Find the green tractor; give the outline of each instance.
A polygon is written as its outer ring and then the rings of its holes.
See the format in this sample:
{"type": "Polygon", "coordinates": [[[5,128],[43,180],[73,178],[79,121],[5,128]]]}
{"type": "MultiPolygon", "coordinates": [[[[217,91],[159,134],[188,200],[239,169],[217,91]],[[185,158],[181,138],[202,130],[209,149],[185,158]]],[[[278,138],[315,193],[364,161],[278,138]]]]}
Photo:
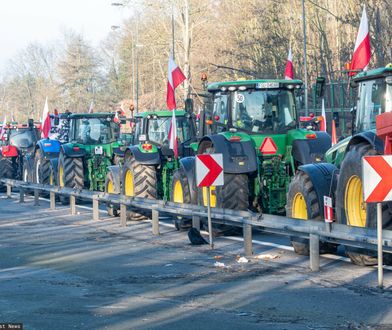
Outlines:
{"type": "Polygon", "coordinates": [[[88,114],[72,114],[69,116],[70,122],[69,143],[62,144],[58,161],[57,181],[60,187],[67,187],[80,189],[87,188],[91,190],[105,191],[105,179],[108,171],[108,167],[114,164],[121,164],[123,158],[124,152],[121,148],[122,144],[119,140],[120,132],[119,124],[114,121],[115,113],[90,113],[88,114]]]}
{"type": "MultiPolygon", "coordinates": [[[[376,136],[376,116],[382,113],[392,111],[392,67],[386,67],[359,73],[352,80],[352,87],[358,89],[358,99],[356,107],[352,110],[352,135],[339,142],[327,151],[325,155],[326,163],[305,165],[301,166],[289,186],[287,208],[287,215],[294,218],[324,221],[324,209],[323,196],[329,196],[333,199],[334,212],[337,223],[344,224],[351,226],[372,228],[376,228],[376,207],[372,204],[366,204],[363,198],[362,175],[362,157],[369,155],[379,155],[384,153],[384,142],[376,136]]],[[[378,262],[374,252],[360,250],[356,248],[346,247],[346,253],[355,264],[362,265],[372,265],[378,262]]],[[[383,228],[392,229],[392,203],[383,203],[383,228]]],[[[309,254],[308,240],[302,239],[293,239],[292,244],[297,254],[309,254]]],[[[321,252],[325,246],[332,246],[327,243],[322,243],[321,252]]],[[[386,255],[387,259],[391,261],[390,255],[386,255]]]]}
{"type": "MultiPolygon", "coordinates": [[[[171,184],[174,171],[179,167],[179,159],[175,157],[173,151],[169,147],[168,135],[172,119],[172,111],[150,111],[137,114],[135,117],[136,125],[134,140],[137,143],[126,148],[124,154],[124,166],[110,166],[106,180],[105,191],[109,193],[122,193],[123,195],[156,199],[171,200],[171,184]]],[[[194,155],[195,151],[192,147],[196,139],[196,135],[195,118],[194,114],[183,111],[176,110],[175,114],[177,130],[178,149],[179,157],[194,155]]],[[[143,214],[130,210],[127,216],[133,219],[141,219],[145,218],[145,214],[143,214]]],[[[110,204],[107,207],[109,215],[118,215],[118,208],[110,204]]]]}
{"type": "MultiPolygon", "coordinates": [[[[223,153],[224,171],[224,186],[211,188],[210,198],[212,207],[236,209],[248,209],[271,214],[285,214],[286,194],[291,179],[300,165],[323,161],[323,154],[332,145],[329,134],[299,128],[296,104],[296,91],[301,90],[302,82],[298,80],[240,80],[238,81],[222,82],[209,84],[207,89],[212,99],[211,106],[204,111],[200,124],[209,123],[211,128],[204,130],[207,134],[198,142],[197,153],[223,153]]],[[[197,189],[195,181],[195,157],[187,157],[180,160],[180,167],[174,174],[172,188],[175,201],[181,201],[206,205],[207,189],[197,189]]],[[[216,226],[218,233],[220,226],[216,226]]]]}

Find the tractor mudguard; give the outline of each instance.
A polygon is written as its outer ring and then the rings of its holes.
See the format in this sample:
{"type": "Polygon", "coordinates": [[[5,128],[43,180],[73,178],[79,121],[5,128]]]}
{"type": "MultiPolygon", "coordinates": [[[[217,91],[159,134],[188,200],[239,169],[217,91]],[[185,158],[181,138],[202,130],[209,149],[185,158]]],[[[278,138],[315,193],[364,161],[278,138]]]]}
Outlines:
{"type": "Polygon", "coordinates": [[[353,144],[354,145],[358,144],[362,142],[366,142],[373,146],[377,152],[378,152],[382,154],[384,153],[384,143],[375,133],[375,131],[364,131],[353,136],[347,146],[346,153],[350,148],[353,144]]]}
{"type": "Polygon", "coordinates": [[[295,160],[301,164],[307,164],[317,162],[324,160],[324,155],[327,150],[331,147],[331,138],[329,134],[325,132],[313,132],[318,137],[315,139],[298,139],[293,141],[292,148],[292,154],[295,160]]]}
{"type": "MultiPolygon", "coordinates": [[[[238,174],[252,173],[257,171],[257,158],[255,149],[251,140],[247,141],[243,141],[233,142],[228,140],[221,134],[217,134],[204,137],[199,143],[199,149],[203,142],[203,141],[210,140],[212,141],[214,148],[214,153],[221,153],[223,156],[224,173],[238,174]]],[[[201,149],[197,151],[200,153],[201,149]]]]}
{"type": "Polygon", "coordinates": [[[121,169],[119,165],[108,166],[108,172],[110,172],[112,173],[112,177],[114,181],[114,186],[116,189],[114,193],[119,194],[121,193],[120,189],[121,185],[121,169]]]}
{"type": "Polygon", "coordinates": [[[18,154],[18,150],[15,146],[9,145],[7,146],[2,146],[1,149],[1,153],[3,157],[17,157],[19,153],[18,154]]]}
{"type": "Polygon", "coordinates": [[[180,167],[183,169],[188,180],[189,185],[190,189],[191,201],[197,201],[197,191],[196,182],[195,163],[195,159],[194,155],[189,157],[185,157],[180,159],[180,167]]]}
{"type": "Polygon", "coordinates": [[[117,148],[113,148],[113,154],[116,155],[121,156],[119,157],[124,157],[125,153],[125,152],[123,149],[122,151],[120,147],[115,147],[117,148]]]}
{"type": "Polygon", "coordinates": [[[75,151],[74,145],[70,143],[71,144],[63,144],[61,147],[61,149],[66,156],[68,157],[77,158],[81,158],[85,156],[86,154],[85,150],[81,148],[76,148],[76,150],[75,151]]]}
{"type": "Polygon", "coordinates": [[[137,162],[144,165],[160,165],[161,161],[159,152],[152,152],[148,153],[148,152],[145,153],[140,151],[138,146],[131,146],[126,152],[126,153],[130,152],[133,156],[136,161],[137,162]]]}
{"type": "Polygon", "coordinates": [[[306,173],[310,178],[313,184],[313,186],[316,192],[320,208],[322,210],[322,214],[324,214],[324,196],[334,197],[331,195],[336,189],[337,180],[337,176],[339,171],[335,165],[328,163],[317,163],[313,164],[309,164],[300,166],[299,170],[306,173]]]}
{"type": "Polygon", "coordinates": [[[37,142],[36,149],[40,150],[41,154],[42,157],[48,159],[55,158],[53,157],[58,157],[60,150],[61,145],[59,141],[55,140],[47,139],[42,139],[37,142]]]}

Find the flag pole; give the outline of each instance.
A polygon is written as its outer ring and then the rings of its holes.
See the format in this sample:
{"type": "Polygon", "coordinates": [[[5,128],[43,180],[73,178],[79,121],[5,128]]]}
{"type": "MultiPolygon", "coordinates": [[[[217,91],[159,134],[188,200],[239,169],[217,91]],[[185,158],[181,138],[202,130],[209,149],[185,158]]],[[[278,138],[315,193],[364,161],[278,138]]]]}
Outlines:
{"type": "Polygon", "coordinates": [[[302,0],[302,10],[303,30],[303,45],[304,75],[304,84],[305,88],[304,92],[305,104],[305,115],[308,116],[308,88],[307,69],[307,57],[306,52],[307,54],[306,47],[307,38],[306,33],[306,24],[305,5],[304,0],[302,0]]]}
{"type": "Polygon", "coordinates": [[[172,38],[172,54],[173,62],[175,59],[175,35],[174,18],[174,6],[172,1],[171,6],[171,20],[172,38]]]}

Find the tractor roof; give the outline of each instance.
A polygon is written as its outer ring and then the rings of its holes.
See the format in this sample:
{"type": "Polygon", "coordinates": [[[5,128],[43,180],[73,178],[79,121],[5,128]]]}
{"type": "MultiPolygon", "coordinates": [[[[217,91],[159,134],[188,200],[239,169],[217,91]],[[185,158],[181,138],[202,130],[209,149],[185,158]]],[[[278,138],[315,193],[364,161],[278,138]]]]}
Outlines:
{"type": "Polygon", "coordinates": [[[367,71],[364,71],[357,74],[353,79],[355,81],[359,81],[372,79],[381,77],[386,76],[392,75],[392,66],[387,65],[389,66],[386,67],[378,68],[367,71]]]}
{"type": "Polygon", "coordinates": [[[246,86],[251,88],[255,88],[259,84],[258,88],[262,89],[277,88],[282,87],[285,85],[302,85],[302,80],[294,80],[272,79],[259,79],[257,80],[241,80],[233,81],[215,82],[208,85],[208,91],[213,91],[221,89],[222,87],[239,86],[246,86]]]}
{"type": "Polygon", "coordinates": [[[97,118],[114,117],[115,115],[115,113],[107,112],[103,112],[99,113],[72,113],[69,118],[75,119],[84,118],[97,118]]]}
{"type": "MultiPolygon", "coordinates": [[[[148,111],[139,113],[134,116],[137,118],[145,118],[149,116],[166,117],[172,117],[172,111],[168,110],[159,110],[157,111],[148,111]]],[[[182,110],[175,110],[175,116],[177,117],[181,117],[185,116],[186,112],[182,110]]]]}

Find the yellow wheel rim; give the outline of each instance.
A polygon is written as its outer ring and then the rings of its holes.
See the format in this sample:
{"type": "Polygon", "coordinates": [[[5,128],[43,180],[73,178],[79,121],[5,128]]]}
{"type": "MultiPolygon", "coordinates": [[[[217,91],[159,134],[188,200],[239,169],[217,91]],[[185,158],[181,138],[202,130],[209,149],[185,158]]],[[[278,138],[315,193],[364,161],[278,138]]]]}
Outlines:
{"type": "Polygon", "coordinates": [[[293,218],[307,220],[308,216],[307,207],[304,195],[302,193],[298,192],[294,197],[292,204],[292,216],[293,218]]]}
{"type": "Polygon", "coordinates": [[[366,205],[364,202],[362,192],[362,184],[361,180],[358,176],[354,175],[350,177],[346,186],[344,202],[347,222],[348,225],[360,227],[365,227],[366,223],[366,205]]]}
{"type": "MultiPolygon", "coordinates": [[[[216,207],[217,203],[216,192],[216,188],[215,186],[211,186],[210,189],[210,206],[212,207],[216,207]]],[[[203,205],[206,206],[207,206],[207,188],[205,187],[202,188],[203,200],[203,205]]]]}
{"type": "Polygon", "coordinates": [[[59,185],[60,187],[64,187],[64,180],[63,178],[64,170],[62,165],[60,165],[59,168],[59,185]]]}
{"type": "Polygon", "coordinates": [[[114,185],[112,181],[113,180],[109,180],[107,186],[107,193],[114,193],[115,189],[114,191],[114,185]]]}
{"type": "Polygon", "coordinates": [[[183,193],[183,189],[180,180],[178,180],[174,183],[173,194],[173,202],[180,203],[184,203],[184,197],[183,199],[184,194],[183,193]]]}
{"type": "Polygon", "coordinates": [[[134,181],[132,172],[130,170],[126,170],[125,179],[124,186],[125,184],[125,195],[128,196],[134,196],[134,181]]]}
{"type": "Polygon", "coordinates": [[[49,184],[52,185],[53,185],[53,175],[52,171],[50,171],[49,178],[49,184]]]}

